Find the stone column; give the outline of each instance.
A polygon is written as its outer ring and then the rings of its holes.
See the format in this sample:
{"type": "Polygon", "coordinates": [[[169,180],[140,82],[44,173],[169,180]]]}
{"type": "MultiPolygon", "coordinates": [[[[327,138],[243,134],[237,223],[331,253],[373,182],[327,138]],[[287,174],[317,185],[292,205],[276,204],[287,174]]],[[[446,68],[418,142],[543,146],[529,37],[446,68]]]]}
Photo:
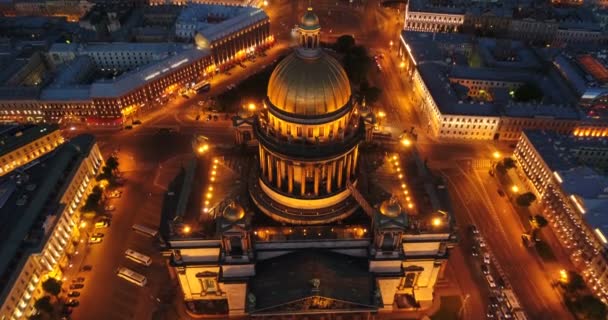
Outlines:
{"type": "Polygon", "coordinates": [[[351,165],[353,157],[352,158],[352,154],[348,154],[346,157],[346,178],[349,179],[351,178],[351,169],[352,165],[351,165]]]}
{"type": "Polygon", "coordinates": [[[290,161],[287,165],[288,184],[288,193],[292,194],[293,193],[293,189],[294,171],[293,165],[290,161]]]}
{"type": "Polygon", "coordinates": [[[327,193],[331,193],[332,187],[333,165],[334,164],[327,164],[327,178],[326,189],[327,193]]]}
{"type": "Polygon", "coordinates": [[[277,186],[280,190],[282,186],[283,175],[284,177],[283,170],[284,160],[277,159],[276,161],[277,169],[276,168],[277,174],[277,186]]]}
{"type": "Polygon", "coordinates": [[[259,158],[262,174],[266,174],[266,162],[265,153],[263,149],[263,148],[260,147],[259,150],[259,158]]]}
{"type": "Polygon", "coordinates": [[[356,172],[356,170],[358,159],[358,147],[355,147],[353,154],[352,165],[352,171],[355,172],[356,172]]]}
{"type": "Polygon", "coordinates": [[[273,162],[274,160],[272,156],[271,155],[267,155],[268,162],[267,163],[267,175],[269,183],[272,183],[273,181],[273,162]]]}
{"type": "Polygon", "coordinates": [[[319,194],[320,174],[320,168],[317,166],[315,166],[314,169],[314,193],[317,197],[319,194]]]}
{"type": "Polygon", "coordinates": [[[306,191],[306,166],[302,165],[301,168],[301,178],[300,182],[301,188],[301,195],[305,195],[306,191]]]}
{"type": "Polygon", "coordinates": [[[337,180],[336,184],[337,188],[341,188],[342,187],[343,171],[344,163],[345,165],[344,160],[340,159],[341,160],[337,160],[338,164],[337,167],[338,165],[337,171],[338,169],[337,176],[337,180]]]}

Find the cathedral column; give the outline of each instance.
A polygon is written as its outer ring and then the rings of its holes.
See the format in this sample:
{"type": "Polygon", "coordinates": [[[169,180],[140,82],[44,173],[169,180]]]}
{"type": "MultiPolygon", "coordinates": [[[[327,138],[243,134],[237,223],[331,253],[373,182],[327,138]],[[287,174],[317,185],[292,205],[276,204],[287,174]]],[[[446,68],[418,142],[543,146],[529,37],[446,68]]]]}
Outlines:
{"type": "Polygon", "coordinates": [[[266,161],[264,149],[260,147],[259,149],[260,165],[261,163],[262,174],[266,174],[266,161]]]}
{"type": "Polygon", "coordinates": [[[288,193],[292,194],[293,192],[293,187],[294,173],[293,162],[292,164],[291,162],[287,164],[288,186],[288,193]]]}
{"type": "Polygon", "coordinates": [[[344,160],[340,159],[341,160],[337,160],[338,164],[337,182],[336,183],[337,188],[341,188],[342,187],[343,171],[344,164],[344,160]]]}
{"type": "Polygon", "coordinates": [[[315,196],[318,196],[319,194],[320,174],[320,168],[317,166],[315,166],[314,169],[314,192],[315,196]]]}
{"type": "Polygon", "coordinates": [[[355,172],[356,172],[357,163],[358,157],[358,147],[355,147],[353,154],[352,165],[352,171],[355,172]]]}
{"type": "Polygon", "coordinates": [[[353,159],[352,154],[348,154],[346,157],[346,162],[347,179],[350,179],[351,175],[351,170],[352,164],[351,166],[353,159]]]}
{"type": "Polygon", "coordinates": [[[305,195],[306,191],[306,166],[302,165],[301,168],[301,178],[300,182],[301,190],[301,195],[305,195]]]}
{"type": "Polygon", "coordinates": [[[273,181],[273,158],[271,155],[267,155],[267,162],[268,160],[267,167],[268,165],[267,172],[268,180],[271,184],[273,181]]]}
{"type": "Polygon", "coordinates": [[[327,193],[331,193],[332,187],[332,181],[333,171],[332,169],[333,165],[331,164],[326,164],[327,174],[327,178],[326,189],[327,193]]]}
{"type": "Polygon", "coordinates": [[[277,167],[277,186],[280,190],[282,186],[282,182],[284,174],[283,171],[284,161],[282,160],[277,159],[276,163],[277,167]]]}

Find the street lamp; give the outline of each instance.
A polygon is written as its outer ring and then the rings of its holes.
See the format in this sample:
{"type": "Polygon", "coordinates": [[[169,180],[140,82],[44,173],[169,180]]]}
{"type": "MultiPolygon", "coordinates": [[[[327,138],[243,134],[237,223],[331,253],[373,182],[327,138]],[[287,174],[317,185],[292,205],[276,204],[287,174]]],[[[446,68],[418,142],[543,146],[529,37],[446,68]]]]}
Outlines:
{"type": "Polygon", "coordinates": [[[249,103],[248,105],[248,109],[251,111],[255,111],[256,109],[256,105],[253,103],[249,103]]]}
{"type": "Polygon", "coordinates": [[[191,227],[189,225],[185,225],[182,230],[185,235],[186,233],[186,235],[190,233],[191,231],[191,227]]]}
{"type": "Polygon", "coordinates": [[[518,193],[519,191],[519,187],[517,185],[513,185],[511,188],[512,192],[514,193],[518,193]]]}
{"type": "Polygon", "coordinates": [[[391,40],[389,43],[389,46],[392,51],[392,48],[394,44],[395,43],[391,40]]]}
{"type": "Polygon", "coordinates": [[[497,160],[499,159],[501,155],[500,152],[496,151],[493,153],[493,158],[497,160]]]}
{"type": "Polygon", "coordinates": [[[442,225],[442,222],[440,218],[433,218],[432,220],[432,224],[434,227],[438,227],[442,225]]]}
{"type": "Polygon", "coordinates": [[[564,269],[562,269],[559,271],[560,275],[560,281],[564,283],[567,283],[568,281],[568,274],[566,270],[564,269]]]}
{"type": "Polygon", "coordinates": [[[198,153],[201,154],[202,154],[208,151],[209,147],[209,145],[208,144],[204,144],[200,146],[199,146],[197,150],[198,153]]]}
{"type": "Polygon", "coordinates": [[[269,1],[265,0],[263,2],[263,6],[266,7],[267,7],[269,3],[267,2],[269,1]]]}
{"type": "Polygon", "coordinates": [[[401,143],[406,147],[407,147],[411,146],[412,142],[407,137],[406,139],[405,137],[401,139],[401,143]]]}
{"type": "Polygon", "coordinates": [[[400,72],[402,72],[404,70],[405,66],[405,62],[403,61],[401,61],[399,65],[400,72]]]}

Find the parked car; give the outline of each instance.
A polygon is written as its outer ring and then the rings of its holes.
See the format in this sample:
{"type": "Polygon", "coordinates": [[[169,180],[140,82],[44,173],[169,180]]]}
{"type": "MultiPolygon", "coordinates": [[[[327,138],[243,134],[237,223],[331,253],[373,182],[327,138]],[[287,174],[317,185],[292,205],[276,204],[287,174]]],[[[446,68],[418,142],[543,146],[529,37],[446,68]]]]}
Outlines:
{"type": "Polygon", "coordinates": [[[73,291],[69,292],[67,296],[70,297],[78,297],[80,296],[80,292],[78,291],[73,291]]]}
{"type": "Polygon", "coordinates": [[[92,236],[92,237],[96,237],[100,238],[104,237],[104,234],[99,232],[98,233],[94,233],[92,236]]]}
{"type": "Polygon", "coordinates": [[[472,255],[474,256],[478,256],[479,254],[479,248],[477,246],[473,246],[471,250],[472,255]]]}
{"type": "Polygon", "coordinates": [[[74,290],[81,289],[84,287],[84,284],[80,283],[73,283],[75,284],[71,284],[69,287],[70,290],[74,290]]]}
{"type": "Polygon", "coordinates": [[[89,240],[89,244],[96,244],[102,242],[102,238],[98,237],[91,237],[89,240]]]}
{"type": "Polygon", "coordinates": [[[137,119],[135,120],[133,120],[132,124],[134,125],[138,125],[142,124],[142,121],[137,119]]]}
{"type": "Polygon", "coordinates": [[[100,222],[96,222],[94,226],[96,229],[107,228],[109,224],[108,223],[107,221],[98,221],[100,222]]]}
{"type": "Polygon", "coordinates": [[[490,269],[488,264],[482,264],[481,267],[482,272],[485,276],[486,275],[490,273],[490,269]]]}
{"type": "Polygon", "coordinates": [[[81,270],[84,271],[90,271],[92,270],[92,266],[90,265],[86,265],[82,267],[81,270]]]}
{"type": "Polygon", "coordinates": [[[124,128],[124,129],[129,130],[133,129],[133,126],[131,125],[126,125],[124,128]]]}
{"type": "Polygon", "coordinates": [[[496,287],[496,283],[494,281],[493,277],[490,275],[486,275],[486,279],[490,288],[494,288],[496,287]]]}
{"type": "Polygon", "coordinates": [[[483,257],[483,261],[485,264],[489,264],[491,263],[491,259],[490,254],[486,252],[483,257]]]}
{"type": "Polygon", "coordinates": [[[120,198],[122,194],[122,192],[118,190],[116,190],[114,191],[109,194],[109,198],[120,198]]]}
{"type": "Polygon", "coordinates": [[[500,189],[497,190],[497,191],[500,196],[503,197],[505,196],[505,193],[500,189]]]}
{"type": "Polygon", "coordinates": [[[469,224],[469,231],[472,235],[476,236],[474,235],[479,235],[479,231],[475,225],[471,224],[470,226],[469,224]]]}
{"type": "Polygon", "coordinates": [[[79,305],[79,301],[75,299],[70,299],[65,305],[72,307],[75,307],[79,305]]]}
{"type": "Polygon", "coordinates": [[[74,283],[81,283],[85,281],[85,278],[83,277],[79,277],[74,279],[71,281],[74,283]]]}
{"type": "Polygon", "coordinates": [[[115,206],[113,205],[108,205],[104,207],[104,210],[107,211],[113,211],[115,210],[115,206]]]}
{"type": "Polygon", "coordinates": [[[484,239],[482,238],[484,237],[479,236],[477,240],[478,240],[478,242],[479,246],[483,248],[484,247],[486,247],[486,244],[484,239]]]}
{"type": "Polygon", "coordinates": [[[490,303],[489,303],[492,308],[498,308],[499,306],[499,302],[496,296],[491,296],[490,295],[489,300],[490,303]]]}

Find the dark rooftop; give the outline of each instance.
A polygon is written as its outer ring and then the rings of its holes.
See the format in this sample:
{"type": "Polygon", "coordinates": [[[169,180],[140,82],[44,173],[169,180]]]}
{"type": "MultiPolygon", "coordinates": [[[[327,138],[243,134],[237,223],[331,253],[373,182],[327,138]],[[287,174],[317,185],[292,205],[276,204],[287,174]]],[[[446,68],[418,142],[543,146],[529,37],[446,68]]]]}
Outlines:
{"type": "Polygon", "coordinates": [[[58,125],[52,124],[47,124],[43,125],[17,125],[7,130],[0,131],[0,156],[8,153],[15,149],[30,143],[33,141],[51,133],[59,129],[58,125]]]}
{"type": "Polygon", "coordinates": [[[312,296],[320,296],[351,303],[366,307],[374,306],[374,283],[372,275],[368,272],[368,260],[364,258],[357,258],[324,251],[311,250],[297,252],[258,262],[256,266],[256,276],[251,282],[251,291],[256,295],[256,311],[281,305],[300,299],[312,296]],[[319,292],[313,292],[312,279],[320,279],[319,292]]]}

